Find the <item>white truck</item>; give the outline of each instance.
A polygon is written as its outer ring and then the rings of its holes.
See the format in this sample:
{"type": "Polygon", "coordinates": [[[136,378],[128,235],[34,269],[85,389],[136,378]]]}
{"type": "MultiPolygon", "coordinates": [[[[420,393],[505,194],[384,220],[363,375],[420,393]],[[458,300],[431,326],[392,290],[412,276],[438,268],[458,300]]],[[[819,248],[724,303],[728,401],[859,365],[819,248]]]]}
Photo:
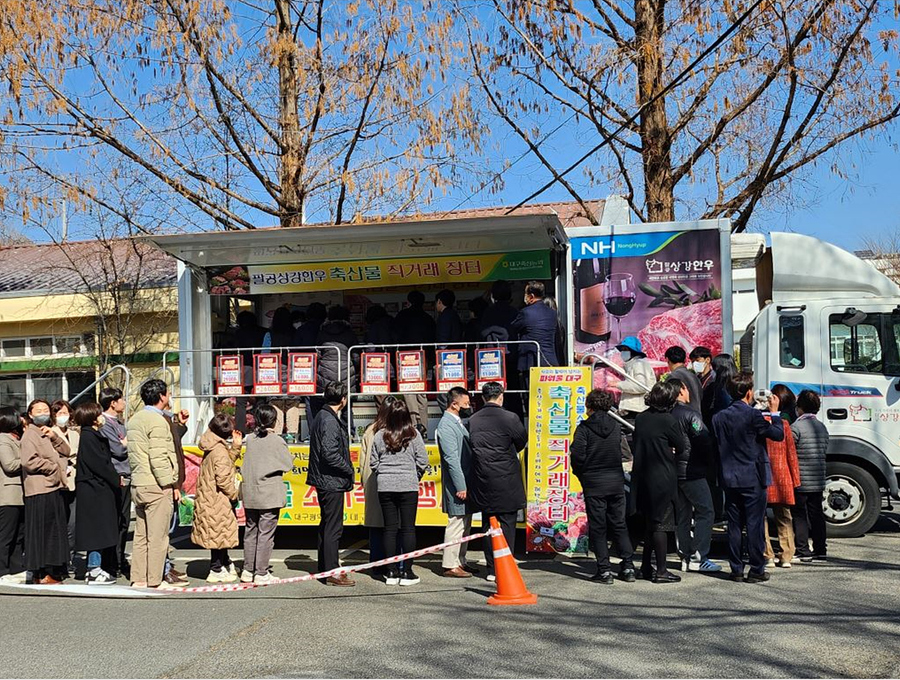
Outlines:
{"type": "Polygon", "coordinates": [[[820,418],[829,430],[828,473],[824,504],[830,535],[840,537],[860,536],[874,525],[885,503],[890,508],[891,499],[899,499],[900,457],[900,287],[867,262],[835,246],[805,235],[772,233],[771,246],[757,264],[756,287],[761,309],[740,340],[740,364],[753,369],[758,387],[786,384],[796,393],[809,387],[823,396],[820,418]]]}

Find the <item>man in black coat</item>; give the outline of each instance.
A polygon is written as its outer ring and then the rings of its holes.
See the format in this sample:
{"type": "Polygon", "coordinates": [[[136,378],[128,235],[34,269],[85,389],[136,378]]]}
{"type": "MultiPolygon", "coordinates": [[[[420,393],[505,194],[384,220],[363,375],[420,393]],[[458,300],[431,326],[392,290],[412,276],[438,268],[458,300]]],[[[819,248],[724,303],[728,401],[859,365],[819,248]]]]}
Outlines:
{"type": "Polygon", "coordinates": [[[731,396],[735,399],[732,405],[713,416],[713,428],[718,442],[721,481],[725,492],[725,507],[728,524],[729,549],[732,581],[743,580],[742,531],[746,527],[750,569],[745,581],[752,583],[768,581],[770,577],[765,570],[766,560],[764,556],[767,492],[770,476],[766,440],[783,441],[785,434],[779,411],[780,402],[777,396],[771,394],[768,405],[772,422],[767,421],[761,412],[751,406],[754,402],[752,374],[746,373],[740,375],[732,384],[731,396]]]}
{"type": "MultiPolygon", "coordinates": [[[[401,345],[432,344],[436,343],[436,326],[433,316],[424,310],[425,296],[421,291],[415,290],[406,295],[409,306],[400,311],[395,318],[395,324],[398,336],[398,341],[401,345]]],[[[424,394],[405,394],[403,398],[409,409],[415,425],[424,438],[427,438],[428,416],[428,396],[424,394]]],[[[427,354],[432,354],[429,347],[427,354]]]]}
{"type": "Polygon", "coordinates": [[[524,300],[526,305],[518,314],[512,325],[520,341],[535,341],[538,347],[531,343],[518,345],[518,369],[520,373],[520,384],[527,390],[530,369],[535,366],[559,366],[556,350],[556,340],[559,321],[557,312],[543,302],[545,295],[545,285],[537,280],[527,283],[524,300]]]}
{"type": "MultiPolygon", "coordinates": [[[[344,493],[353,489],[354,471],[350,456],[349,437],[346,424],[341,421],[340,412],[347,407],[347,388],[344,382],[333,382],[325,387],[325,405],[313,421],[310,434],[310,448],[307,483],[316,489],[321,516],[318,533],[318,572],[339,568],[339,544],[343,529],[344,493]]],[[[337,577],[329,577],[322,582],[335,586],[354,586],[355,582],[345,574],[337,577]]]]}
{"type": "Polygon", "coordinates": [[[597,561],[597,573],[591,579],[609,585],[614,581],[609,560],[608,535],[612,537],[621,558],[620,571],[621,578],[628,583],[636,580],[633,561],[634,552],[626,525],[626,505],[624,483],[621,425],[607,414],[615,401],[610,393],[597,389],[587,396],[585,404],[588,418],[580,423],[576,429],[571,446],[571,465],[583,488],[590,540],[597,561]]]}
{"type": "MultiPolygon", "coordinates": [[[[470,435],[469,439],[472,450],[471,480],[467,483],[472,494],[466,498],[473,512],[482,512],[484,531],[490,529],[490,516],[497,518],[510,549],[514,554],[517,513],[526,506],[526,497],[518,453],[527,445],[527,432],[519,417],[503,408],[503,387],[497,382],[492,381],[484,385],[482,393],[486,405],[469,420],[470,435]]],[[[484,548],[489,581],[495,580],[493,570],[494,564],[491,536],[485,538],[484,548]]]]}

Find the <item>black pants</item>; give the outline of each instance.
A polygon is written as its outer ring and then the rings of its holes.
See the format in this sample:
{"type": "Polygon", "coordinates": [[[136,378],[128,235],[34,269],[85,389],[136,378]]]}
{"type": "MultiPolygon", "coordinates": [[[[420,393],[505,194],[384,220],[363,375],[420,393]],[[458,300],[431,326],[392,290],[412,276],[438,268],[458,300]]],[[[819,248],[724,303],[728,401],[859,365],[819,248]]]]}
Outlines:
{"type": "Polygon", "coordinates": [[[231,560],[228,554],[228,549],[210,549],[210,571],[219,571],[224,568],[226,568],[231,564],[231,560]]]}
{"type": "Polygon", "coordinates": [[[116,489],[116,504],[118,516],[118,544],[109,550],[109,574],[123,573],[127,568],[126,547],[130,525],[132,497],[130,484],[116,489]]]}
{"type": "Polygon", "coordinates": [[[629,537],[625,519],[625,497],[624,493],[604,496],[588,496],[584,498],[587,512],[589,536],[591,547],[595,555],[599,573],[611,571],[610,565],[608,539],[612,539],[621,558],[620,570],[634,569],[633,560],[634,551],[629,537]]]}
{"type": "Polygon", "coordinates": [[[317,490],[317,495],[320,508],[321,517],[318,530],[318,572],[339,568],[339,545],[343,530],[344,510],[344,491],[327,491],[317,490]]]}
{"type": "Polygon", "coordinates": [[[0,576],[11,574],[18,574],[25,571],[24,562],[24,506],[0,506],[0,576]]]}
{"type": "Polygon", "coordinates": [[[746,527],[748,552],[751,572],[759,574],[765,571],[765,530],[767,499],[766,488],[761,486],[755,488],[725,489],[725,509],[728,525],[729,559],[732,573],[743,573],[742,542],[742,529],[746,527]]]}
{"type": "Polygon", "coordinates": [[[823,556],[827,555],[826,538],[826,524],[823,509],[823,492],[803,492],[795,491],[795,504],[792,509],[793,525],[795,534],[796,552],[799,557],[809,557],[814,554],[823,556]],[[813,548],[811,552],[809,548],[809,541],[812,537],[813,548]]]}
{"type": "MultiPolygon", "coordinates": [[[[416,517],[418,501],[418,490],[408,492],[379,492],[378,496],[384,520],[384,531],[383,535],[386,557],[414,551],[416,546],[416,517]]],[[[413,559],[404,560],[404,570],[412,569],[413,559]]]]}
{"type": "MultiPolygon", "coordinates": [[[[510,550],[514,556],[515,552],[516,524],[518,512],[494,513],[487,511],[482,511],[483,522],[482,527],[483,532],[490,530],[490,516],[495,517],[500,525],[502,531],[510,550]]],[[[494,573],[494,561],[492,541],[492,536],[486,536],[484,540],[484,551],[487,568],[488,573],[494,573]]]]}

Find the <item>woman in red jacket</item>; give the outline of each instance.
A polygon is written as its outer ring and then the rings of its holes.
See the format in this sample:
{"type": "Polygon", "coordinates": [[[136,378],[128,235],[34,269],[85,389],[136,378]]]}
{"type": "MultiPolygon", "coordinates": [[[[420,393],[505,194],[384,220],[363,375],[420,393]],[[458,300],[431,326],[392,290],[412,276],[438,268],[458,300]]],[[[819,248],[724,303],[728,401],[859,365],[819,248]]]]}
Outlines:
{"type": "Polygon", "coordinates": [[[768,488],[767,499],[768,505],[773,511],[778,533],[778,549],[774,551],[769,537],[768,522],[766,522],[766,549],[765,556],[771,566],[790,568],[795,555],[795,545],[791,509],[795,501],[794,491],[800,484],[799,464],[794,440],[790,428],[789,421],[795,409],[796,397],[788,387],[779,384],[773,387],[772,391],[780,400],[785,438],[782,442],[766,441],[771,470],[771,482],[768,488]]]}

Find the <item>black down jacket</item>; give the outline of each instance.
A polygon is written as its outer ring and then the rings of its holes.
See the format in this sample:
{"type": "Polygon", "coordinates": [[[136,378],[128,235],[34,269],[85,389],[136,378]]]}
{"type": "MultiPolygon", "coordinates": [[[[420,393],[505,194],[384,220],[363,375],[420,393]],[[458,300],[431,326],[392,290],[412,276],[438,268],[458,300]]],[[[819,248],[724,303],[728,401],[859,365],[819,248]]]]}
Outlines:
{"type": "Polygon", "coordinates": [[[495,404],[488,403],[469,420],[472,465],[467,483],[470,491],[466,503],[475,511],[502,513],[514,512],[526,506],[526,497],[518,453],[524,448],[527,442],[527,433],[519,417],[495,404]]]}
{"type": "Polygon", "coordinates": [[[318,413],[312,424],[310,435],[310,449],[307,479],[307,484],[321,491],[348,491],[353,488],[354,478],[354,468],[351,462],[347,427],[330,407],[325,406],[318,413]]]}
{"type": "Polygon", "coordinates": [[[579,480],[583,488],[585,496],[604,496],[624,493],[624,474],[622,464],[622,436],[620,424],[605,412],[597,411],[577,426],[571,446],[571,460],[572,470],[579,480]]]}
{"type": "Polygon", "coordinates": [[[324,322],[320,328],[316,343],[320,346],[334,347],[337,351],[330,349],[320,349],[318,353],[318,370],[317,379],[319,392],[324,391],[325,386],[332,382],[346,380],[349,362],[350,387],[352,391],[357,391],[357,363],[359,359],[359,353],[354,351],[354,356],[348,360],[348,352],[349,348],[358,344],[358,339],[349,323],[342,320],[324,322]],[[338,364],[338,352],[340,356],[340,364],[338,364]]]}
{"type": "Polygon", "coordinates": [[[813,493],[823,491],[825,487],[826,475],[826,454],[829,442],[829,434],[826,426],[813,415],[803,415],[791,425],[791,432],[795,441],[800,473],[800,482],[799,491],[805,493],[813,493]]]}

